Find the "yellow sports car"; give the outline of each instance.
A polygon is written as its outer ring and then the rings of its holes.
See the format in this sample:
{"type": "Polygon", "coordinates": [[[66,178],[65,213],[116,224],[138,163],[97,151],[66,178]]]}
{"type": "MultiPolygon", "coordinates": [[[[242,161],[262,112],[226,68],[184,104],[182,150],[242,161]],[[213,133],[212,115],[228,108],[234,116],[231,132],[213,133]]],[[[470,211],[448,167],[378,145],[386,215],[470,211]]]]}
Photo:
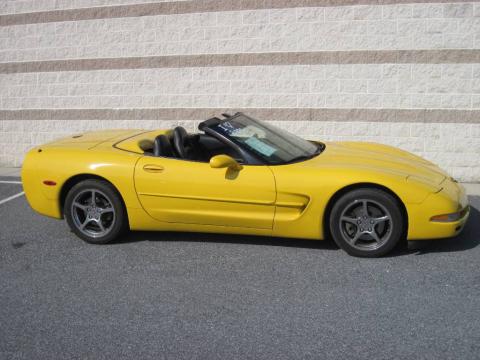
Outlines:
{"type": "Polygon", "coordinates": [[[435,165],[413,154],[385,145],[356,142],[324,142],[308,141],[241,113],[233,115],[224,114],[222,119],[215,117],[199,123],[199,133],[190,134],[182,127],[166,130],[145,131],[139,130],[113,130],[80,134],[37,147],[28,152],[23,164],[22,179],[27,199],[33,209],[42,214],[56,218],[65,218],[73,232],[88,243],[101,244],[112,241],[127,230],[193,231],[260,235],[321,240],[330,237],[350,255],[369,257],[382,256],[406,239],[414,240],[451,237],[459,233],[468,218],[469,210],[468,201],[463,187],[435,165]]]}

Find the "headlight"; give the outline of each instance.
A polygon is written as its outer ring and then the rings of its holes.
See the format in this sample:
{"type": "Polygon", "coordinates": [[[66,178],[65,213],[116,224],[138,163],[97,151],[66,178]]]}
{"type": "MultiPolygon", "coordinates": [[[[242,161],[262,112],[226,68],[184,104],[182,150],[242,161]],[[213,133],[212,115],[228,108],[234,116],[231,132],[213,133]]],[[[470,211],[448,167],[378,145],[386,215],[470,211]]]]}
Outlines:
{"type": "Polygon", "coordinates": [[[427,179],[410,175],[406,177],[406,179],[407,183],[412,184],[414,184],[419,187],[423,188],[430,193],[437,193],[443,189],[440,185],[441,181],[439,184],[434,184],[436,183],[427,180],[427,179]]]}

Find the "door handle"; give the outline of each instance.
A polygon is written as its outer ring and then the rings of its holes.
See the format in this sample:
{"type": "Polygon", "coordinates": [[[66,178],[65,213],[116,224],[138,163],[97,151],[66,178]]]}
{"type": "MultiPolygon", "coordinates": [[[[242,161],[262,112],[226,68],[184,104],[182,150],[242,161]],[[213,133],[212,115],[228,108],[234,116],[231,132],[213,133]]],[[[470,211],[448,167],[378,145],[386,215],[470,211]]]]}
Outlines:
{"type": "Polygon", "coordinates": [[[164,167],[160,165],[154,165],[148,164],[143,166],[143,170],[147,172],[155,173],[159,173],[164,171],[164,167]]]}

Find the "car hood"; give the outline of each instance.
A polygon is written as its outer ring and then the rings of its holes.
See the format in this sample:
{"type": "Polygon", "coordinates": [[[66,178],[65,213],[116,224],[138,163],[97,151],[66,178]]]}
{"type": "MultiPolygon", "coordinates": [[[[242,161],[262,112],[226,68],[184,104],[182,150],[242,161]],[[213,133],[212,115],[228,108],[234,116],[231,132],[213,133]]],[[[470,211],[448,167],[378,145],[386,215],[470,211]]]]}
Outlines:
{"type": "Polygon", "coordinates": [[[376,172],[388,172],[407,177],[411,176],[421,179],[426,182],[437,185],[441,183],[448,175],[442,170],[434,164],[412,153],[389,146],[380,144],[363,142],[325,142],[326,148],[320,155],[303,163],[308,166],[318,166],[322,167],[326,165],[331,166],[347,168],[361,168],[376,172]]]}

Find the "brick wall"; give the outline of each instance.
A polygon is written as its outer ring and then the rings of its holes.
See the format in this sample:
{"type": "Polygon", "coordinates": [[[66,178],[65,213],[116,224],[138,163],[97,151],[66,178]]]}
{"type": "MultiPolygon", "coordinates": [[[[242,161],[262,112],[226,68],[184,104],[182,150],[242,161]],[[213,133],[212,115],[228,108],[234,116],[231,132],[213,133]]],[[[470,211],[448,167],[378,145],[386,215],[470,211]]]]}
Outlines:
{"type": "Polygon", "coordinates": [[[2,0],[0,3],[0,14],[13,14],[31,12],[36,12],[54,10],[59,10],[105,6],[111,5],[134,4],[138,4],[160,2],[169,2],[172,0],[2,0]]]}
{"type": "Polygon", "coordinates": [[[186,68],[80,71],[33,73],[0,74],[0,97],[2,109],[49,108],[93,108],[192,107],[242,107],[385,108],[480,109],[480,64],[348,64],[344,65],[306,65],[186,68]]]}
{"type": "Polygon", "coordinates": [[[313,139],[374,141],[394,145],[431,159],[463,181],[480,181],[480,3],[416,1],[395,5],[382,5],[382,1],[372,1],[372,5],[340,6],[340,1],[278,1],[212,2],[202,1],[164,2],[142,1],[145,5],[122,6],[127,0],[107,3],[120,7],[90,9],[107,2],[92,0],[72,1],[63,2],[5,1],[0,7],[0,55],[0,165],[20,165],[24,152],[33,146],[60,136],[92,129],[119,127],[163,128],[180,123],[193,130],[202,117],[232,109],[249,110],[284,128],[313,139]],[[101,109],[139,110],[128,116],[113,112],[104,118],[101,109]],[[156,111],[158,118],[144,117],[148,109],[156,111]],[[40,17],[28,11],[45,11],[40,17]],[[79,108],[89,112],[83,119],[79,108]],[[55,9],[71,9],[66,12],[50,11],[55,9]]]}
{"type": "Polygon", "coordinates": [[[480,29],[480,4],[464,3],[460,4],[421,4],[295,8],[182,14],[54,22],[0,27],[0,61],[22,61],[56,59],[161,55],[293,51],[342,50],[363,50],[479,48],[480,40],[477,35],[480,29]]]}

